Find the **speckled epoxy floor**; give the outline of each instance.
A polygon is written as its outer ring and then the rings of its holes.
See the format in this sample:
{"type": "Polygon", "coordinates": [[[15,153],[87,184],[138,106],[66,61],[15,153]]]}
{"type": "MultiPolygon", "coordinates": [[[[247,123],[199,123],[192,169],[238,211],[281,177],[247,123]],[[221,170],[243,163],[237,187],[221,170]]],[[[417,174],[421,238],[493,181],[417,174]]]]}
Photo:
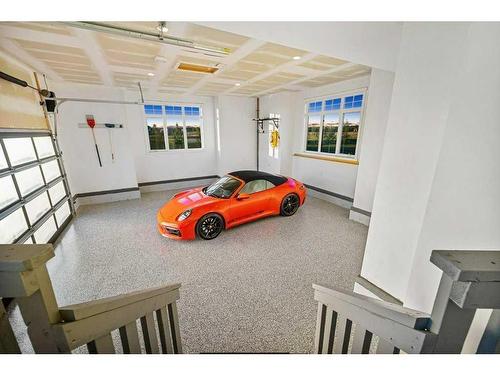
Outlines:
{"type": "Polygon", "coordinates": [[[309,196],[304,206],[292,217],[271,217],[226,231],[213,241],[176,241],[163,238],[155,230],[155,216],[158,209],[175,191],[143,193],[141,199],[81,207],[77,217],[68,228],[57,245],[55,258],[49,261],[48,268],[60,306],[175,282],[182,282],[181,297],[178,306],[184,351],[190,353],[213,352],[278,352],[307,353],[312,350],[317,306],[313,299],[312,283],[321,283],[352,290],[355,278],[360,271],[367,231],[366,227],[348,219],[348,210],[316,198],[309,196]]]}

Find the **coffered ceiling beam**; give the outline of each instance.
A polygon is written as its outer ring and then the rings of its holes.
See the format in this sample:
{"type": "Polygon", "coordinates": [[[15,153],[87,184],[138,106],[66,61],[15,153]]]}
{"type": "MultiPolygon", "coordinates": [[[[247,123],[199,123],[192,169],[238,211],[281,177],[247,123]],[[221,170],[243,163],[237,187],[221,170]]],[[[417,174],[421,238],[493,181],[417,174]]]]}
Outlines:
{"type": "Polygon", "coordinates": [[[87,30],[76,29],[72,30],[72,31],[77,38],[81,41],[80,48],[82,48],[89,58],[94,66],[97,72],[103,83],[107,86],[113,86],[112,74],[110,70],[107,62],[104,57],[101,49],[93,33],[87,30]]]}

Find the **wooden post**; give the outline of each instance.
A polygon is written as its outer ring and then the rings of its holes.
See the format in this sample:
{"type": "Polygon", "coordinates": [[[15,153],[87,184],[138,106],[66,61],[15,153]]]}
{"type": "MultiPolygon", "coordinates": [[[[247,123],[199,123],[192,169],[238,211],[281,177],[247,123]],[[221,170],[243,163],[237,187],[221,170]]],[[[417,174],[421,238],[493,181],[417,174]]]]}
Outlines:
{"type": "Polygon", "coordinates": [[[438,353],[460,353],[477,308],[491,308],[496,309],[500,308],[500,251],[452,251],[434,250],[431,256],[431,262],[444,271],[439,287],[431,316],[431,322],[430,331],[438,335],[433,352],[438,353]]]}
{"type": "Polygon", "coordinates": [[[55,353],[68,352],[68,348],[57,346],[54,332],[50,325],[61,322],[61,318],[52,286],[45,263],[54,256],[53,245],[28,245],[14,244],[12,245],[0,245],[0,297],[10,297],[17,298],[23,319],[28,328],[28,333],[34,349],[36,353],[55,353]]]}
{"type": "Polygon", "coordinates": [[[464,342],[475,314],[475,309],[461,309],[449,298],[453,282],[448,275],[443,274],[441,280],[437,295],[434,304],[431,316],[432,321],[430,331],[438,335],[434,350],[435,353],[460,354],[464,342]]]}
{"type": "Polygon", "coordinates": [[[170,324],[170,327],[172,336],[174,353],[177,354],[182,354],[182,346],[180,332],[179,322],[177,309],[175,300],[167,306],[170,324]]]}
{"type": "Polygon", "coordinates": [[[9,321],[2,301],[0,298],[0,354],[20,354],[21,352],[9,321]]]}

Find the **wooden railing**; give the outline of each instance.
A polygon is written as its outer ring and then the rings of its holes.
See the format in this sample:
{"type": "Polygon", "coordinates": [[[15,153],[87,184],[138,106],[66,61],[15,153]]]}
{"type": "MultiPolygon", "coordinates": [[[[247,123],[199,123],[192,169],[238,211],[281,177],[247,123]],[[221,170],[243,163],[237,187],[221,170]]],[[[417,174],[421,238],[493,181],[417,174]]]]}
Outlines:
{"type": "MultiPolygon", "coordinates": [[[[0,297],[16,298],[35,353],[69,353],[76,348],[86,345],[89,353],[115,353],[116,349],[111,333],[118,329],[123,353],[142,353],[137,325],[139,319],[146,353],[178,353],[182,353],[182,348],[176,302],[179,298],[179,284],[153,288],[89,302],[62,307],[58,307],[46,267],[46,262],[54,256],[52,245],[0,245],[0,297]]],[[[0,353],[21,353],[20,349],[4,308],[0,301],[0,353]]]]}
{"type": "MultiPolygon", "coordinates": [[[[318,285],[313,285],[315,298],[318,303],[318,310],[315,339],[315,352],[320,354],[375,353],[388,353],[397,354],[401,351],[408,353],[460,353],[477,309],[500,309],[500,251],[433,251],[430,260],[443,271],[442,277],[431,315],[405,308],[399,305],[387,302],[350,292],[333,289],[318,285]]],[[[483,352],[494,353],[500,346],[493,340],[490,348],[483,348],[483,352]]]]}

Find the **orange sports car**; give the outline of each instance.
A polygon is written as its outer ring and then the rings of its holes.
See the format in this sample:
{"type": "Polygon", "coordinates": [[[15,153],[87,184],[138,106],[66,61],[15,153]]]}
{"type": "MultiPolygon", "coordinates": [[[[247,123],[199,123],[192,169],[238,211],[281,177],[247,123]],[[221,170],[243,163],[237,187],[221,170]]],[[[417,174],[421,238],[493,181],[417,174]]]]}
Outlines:
{"type": "Polygon", "coordinates": [[[160,209],[157,215],[157,224],[159,232],[166,237],[174,239],[194,239],[197,235],[201,238],[207,240],[214,239],[225,229],[261,218],[274,215],[292,216],[304,202],[306,197],[306,190],[304,184],[294,179],[258,171],[245,170],[230,173],[208,186],[189,190],[178,193],[160,209]]]}

